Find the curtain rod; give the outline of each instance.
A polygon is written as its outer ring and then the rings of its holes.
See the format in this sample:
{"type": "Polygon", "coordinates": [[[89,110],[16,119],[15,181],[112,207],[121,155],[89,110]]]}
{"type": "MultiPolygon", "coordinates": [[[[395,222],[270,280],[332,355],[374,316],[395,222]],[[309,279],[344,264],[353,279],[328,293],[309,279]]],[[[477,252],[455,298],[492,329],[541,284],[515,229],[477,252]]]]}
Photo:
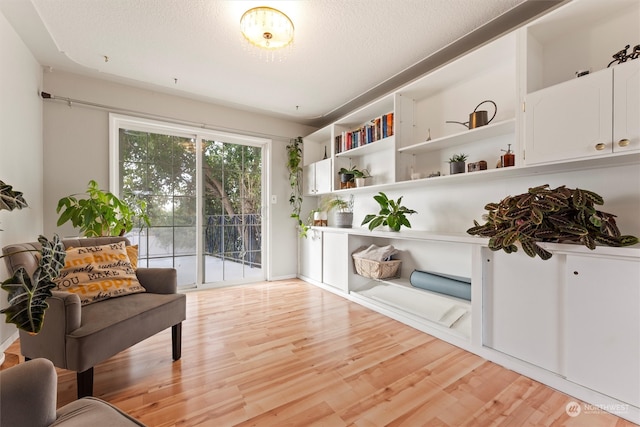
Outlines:
{"type": "Polygon", "coordinates": [[[288,142],[294,138],[285,136],[254,132],[239,129],[215,126],[193,121],[172,118],[170,117],[117,107],[64,97],[58,96],[45,92],[41,91],[40,96],[45,100],[61,101],[66,103],[70,107],[75,104],[113,112],[135,115],[142,118],[161,120],[175,124],[192,126],[198,128],[216,131],[221,131],[238,133],[242,135],[249,136],[276,139],[288,142]]]}

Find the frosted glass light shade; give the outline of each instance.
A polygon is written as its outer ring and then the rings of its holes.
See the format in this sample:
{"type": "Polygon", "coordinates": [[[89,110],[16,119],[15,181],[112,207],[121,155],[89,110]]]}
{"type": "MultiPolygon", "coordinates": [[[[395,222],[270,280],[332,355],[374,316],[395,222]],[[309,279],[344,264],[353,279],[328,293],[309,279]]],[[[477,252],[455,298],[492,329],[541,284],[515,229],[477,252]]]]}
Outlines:
{"type": "Polygon", "coordinates": [[[287,15],[275,9],[268,7],[256,7],[245,12],[241,18],[240,23],[242,33],[248,42],[258,47],[270,50],[280,49],[289,45],[293,41],[294,27],[292,22],[287,15]]]}

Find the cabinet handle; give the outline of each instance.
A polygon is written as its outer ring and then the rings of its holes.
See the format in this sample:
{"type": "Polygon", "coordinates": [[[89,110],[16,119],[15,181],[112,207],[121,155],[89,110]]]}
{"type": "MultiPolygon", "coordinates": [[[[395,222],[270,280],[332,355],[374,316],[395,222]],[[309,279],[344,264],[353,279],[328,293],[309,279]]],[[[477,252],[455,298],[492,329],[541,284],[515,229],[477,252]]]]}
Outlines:
{"type": "Polygon", "coordinates": [[[626,139],[621,139],[618,143],[619,146],[622,147],[627,147],[630,143],[629,139],[624,138],[626,139]]]}
{"type": "Polygon", "coordinates": [[[595,149],[599,151],[601,151],[605,149],[606,148],[606,144],[604,143],[599,143],[595,145],[595,149]]]}

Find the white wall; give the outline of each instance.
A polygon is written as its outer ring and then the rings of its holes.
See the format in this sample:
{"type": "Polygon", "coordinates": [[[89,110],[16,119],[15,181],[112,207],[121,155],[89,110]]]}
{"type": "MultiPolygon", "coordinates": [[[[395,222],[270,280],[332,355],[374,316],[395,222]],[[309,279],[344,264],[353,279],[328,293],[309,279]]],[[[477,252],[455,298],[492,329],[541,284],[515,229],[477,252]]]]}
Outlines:
{"type": "MultiPolygon", "coordinates": [[[[40,66],[7,21],[0,12],[0,89],[0,180],[23,192],[29,208],[18,211],[0,211],[0,247],[17,242],[35,241],[43,230],[43,201],[42,104],[38,95],[42,82],[42,72],[40,66]]],[[[13,340],[16,330],[14,326],[5,323],[3,314],[0,323],[0,351],[4,350],[13,340]]],[[[4,262],[0,262],[0,279],[5,280],[8,276],[4,262]]],[[[7,307],[6,294],[3,290],[0,294],[0,308],[7,307]]]]}
{"type": "MultiPolygon", "coordinates": [[[[270,221],[274,238],[267,249],[272,255],[270,265],[270,278],[289,277],[296,275],[296,257],[297,245],[295,223],[290,217],[288,175],[285,168],[285,147],[291,138],[311,132],[312,128],[258,114],[250,113],[170,95],[72,74],[53,71],[44,74],[44,91],[55,96],[74,99],[186,121],[202,123],[227,131],[234,130],[239,133],[278,135],[279,139],[273,138],[271,185],[272,194],[277,196],[277,204],[271,206],[270,221]]],[[[102,188],[108,188],[109,178],[108,149],[108,111],[100,109],[54,101],[44,101],[44,155],[46,160],[44,167],[44,228],[46,233],[58,232],[62,236],[78,234],[67,224],[58,230],[56,226],[58,215],[54,212],[59,199],[70,194],[85,191],[88,180],[95,179],[102,188]]]]}
{"type": "MultiPolygon", "coordinates": [[[[403,204],[409,208],[417,210],[418,214],[409,217],[413,229],[446,232],[464,232],[473,225],[473,220],[483,223],[484,206],[489,202],[498,202],[507,196],[524,193],[531,187],[548,184],[553,188],[564,185],[570,188],[582,188],[596,192],[604,198],[605,204],[597,209],[617,215],[616,221],[622,233],[640,236],[640,168],[636,165],[630,165],[570,172],[542,174],[488,181],[477,181],[467,180],[457,183],[418,186],[410,188],[385,190],[386,195],[395,199],[403,195],[403,204]]],[[[378,205],[372,198],[377,192],[373,191],[369,193],[358,192],[356,196],[354,215],[354,227],[359,227],[365,215],[378,212],[378,205]]]]}

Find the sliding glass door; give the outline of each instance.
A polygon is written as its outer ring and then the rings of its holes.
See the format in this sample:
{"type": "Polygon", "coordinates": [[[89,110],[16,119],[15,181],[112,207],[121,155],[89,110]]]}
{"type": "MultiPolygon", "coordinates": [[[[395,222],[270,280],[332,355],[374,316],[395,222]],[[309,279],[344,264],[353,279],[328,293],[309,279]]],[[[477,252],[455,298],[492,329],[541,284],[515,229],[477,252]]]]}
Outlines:
{"type": "Polygon", "coordinates": [[[155,127],[151,124],[121,119],[112,121],[112,135],[117,132],[116,142],[112,141],[112,162],[117,158],[117,180],[113,180],[121,197],[128,199],[141,199],[146,201],[150,227],[140,224],[128,236],[133,243],[139,245],[139,265],[145,267],[173,267],[177,269],[179,286],[184,288],[213,283],[217,285],[263,280],[265,276],[262,266],[263,224],[263,145],[249,138],[245,142],[241,136],[197,132],[184,134],[185,128],[155,127]]]}
{"type": "Polygon", "coordinates": [[[204,195],[204,211],[205,217],[203,262],[205,266],[204,275],[204,282],[235,281],[250,278],[263,278],[261,258],[262,224],[262,148],[228,143],[206,139],[203,143],[203,164],[202,171],[204,195]]]}

